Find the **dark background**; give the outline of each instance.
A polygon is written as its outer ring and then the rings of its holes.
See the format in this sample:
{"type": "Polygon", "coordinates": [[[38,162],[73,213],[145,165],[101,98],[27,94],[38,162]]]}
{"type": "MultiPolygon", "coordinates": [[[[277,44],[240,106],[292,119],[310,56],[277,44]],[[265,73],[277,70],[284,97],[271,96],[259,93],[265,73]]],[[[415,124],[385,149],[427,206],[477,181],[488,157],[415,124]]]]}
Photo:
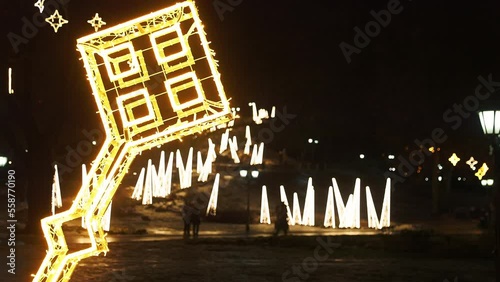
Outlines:
{"type": "MultiPolygon", "coordinates": [[[[271,146],[277,149],[286,148],[291,157],[302,158],[307,152],[307,138],[320,140],[313,157],[316,162],[341,163],[357,158],[363,152],[368,158],[379,159],[385,153],[408,155],[415,140],[429,138],[433,129],[442,127],[449,139],[441,146],[448,152],[456,152],[464,161],[472,155],[481,162],[489,160],[487,140],[483,137],[477,116],[473,114],[455,131],[443,119],[444,112],[474,93],[480,75],[486,78],[490,73],[494,80],[500,80],[498,57],[500,21],[498,1],[401,1],[402,12],[391,17],[391,22],[358,54],[352,54],[352,63],[348,64],[338,45],[344,41],[352,46],[356,27],[363,29],[373,18],[369,12],[386,9],[388,1],[339,1],[324,3],[300,1],[256,1],[244,0],[224,13],[222,21],[214,6],[215,1],[196,1],[212,47],[216,51],[223,83],[234,106],[242,107],[242,115],[250,115],[249,101],[255,101],[258,107],[284,109],[298,116],[275,139],[271,146]]],[[[19,45],[19,52],[14,51],[8,37],[8,33],[23,34],[24,18],[31,22],[38,9],[33,6],[34,1],[6,1],[0,8],[3,32],[0,88],[1,114],[0,155],[7,155],[17,164],[40,169],[38,183],[49,182],[46,189],[50,189],[51,168],[47,163],[65,160],[67,146],[73,147],[86,138],[81,132],[101,127],[82,63],[76,50],[76,39],[95,31],[87,22],[97,11],[109,27],[122,22],[171,5],[175,1],[127,1],[119,0],[94,1],[72,0],[59,10],[61,15],[70,22],[56,32],[48,25],[31,32],[27,43],[19,45]],[[14,95],[7,96],[7,67],[14,67],[14,95]]],[[[91,154],[85,162],[89,162],[95,157],[91,154]]]]}

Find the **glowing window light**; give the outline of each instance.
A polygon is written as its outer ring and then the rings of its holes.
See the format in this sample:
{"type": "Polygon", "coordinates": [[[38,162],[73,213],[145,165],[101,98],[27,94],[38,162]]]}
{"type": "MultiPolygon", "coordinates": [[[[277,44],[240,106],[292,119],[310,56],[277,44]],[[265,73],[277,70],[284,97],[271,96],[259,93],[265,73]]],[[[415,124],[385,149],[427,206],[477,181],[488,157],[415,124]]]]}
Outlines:
{"type": "Polygon", "coordinates": [[[45,0],[39,0],[33,5],[39,9],[40,13],[42,13],[44,9],[44,4],[45,0]]]}
{"type": "Polygon", "coordinates": [[[309,226],[314,226],[315,224],[315,193],[314,188],[312,185],[312,178],[310,177],[308,181],[307,189],[302,220],[302,225],[309,226]]]}
{"type": "Polygon", "coordinates": [[[293,218],[287,198],[284,186],[282,185],[280,185],[280,201],[285,203],[285,204],[287,208],[288,221],[289,225],[295,225],[294,218],[293,218]]]}
{"type": "Polygon", "coordinates": [[[296,192],[294,192],[293,197],[293,216],[292,225],[301,225],[302,223],[301,215],[301,211],[299,202],[298,195],[296,192]]]}
{"type": "Polygon", "coordinates": [[[457,166],[456,165],[460,160],[460,158],[455,154],[457,153],[453,153],[451,157],[448,159],[452,164],[453,166],[457,166]]]}
{"type": "Polygon", "coordinates": [[[52,191],[52,195],[51,206],[52,216],[53,214],[54,216],[56,207],[58,208],[62,207],[61,190],[60,186],[58,170],[57,165],[55,165],[54,168],[55,170],[53,178],[52,191]]]}
{"type": "Polygon", "coordinates": [[[98,13],[96,13],[94,17],[91,19],[87,21],[95,30],[96,32],[104,25],[106,25],[106,22],[103,21],[101,17],[100,17],[98,13]]]}
{"type": "Polygon", "coordinates": [[[330,186],[328,192],[326,210],[325,209],[324,227],[330,227],[334,228],[336,227],[335,218],[335,211],[333,193],[333,188],[334,187],[330,186]]]}
{"type": "Polygon", "coordinates": [[[211,194],[207,208],[206,215],[211,215],[215,216],[216,215],[217,203],[218,198],[219,182],[220,176],[218,172],[215,177],[215,178],[211,194]]]}
{"type": "Polygon", "coordinates": [[[265,185],[263,186],[262,187],[261,207],[260,218],[260,223],[269,224],[271,224],[270,214],[268,200],[267,193],[267,189],[265,185]]]}
{"type": "Polygon", "coordinates": [[[174,111],[176,112],[180,112],[185,109],[192,107],[198,104],[202,104],[206,98],[203,95],[202,87],[195,73],[193,72],[189,72],[167,80],[166,79],[165,83],[169,99],[174,111]],[[178,97],[179,93],[187,88],[190,88],[193,87],[196,89],[197,97],[193,99],[186,102],[181,103],[178,97]],[[174,84],[178,84],[184,81],[183,85],[173,87],[174,84]]]}
{"type": "Polygon", "coordinates": [[[149,35],[151,42],[152,46],[157,46],[157,48],[153,48],[154,54],[158,63],[161,64],[165,64],[176,60],[186,56],[188,53],[188,48],[185,41],[183,37],[182,31],[179,24],[177,23],[172,26],[149,35]],[[164,48],[176,44],[180,44],[181,49],[179,52],[168,55],[165,55],[164,48]],[[158,43],[157,40],[159,38],[172,33],[175,33],[176,36],[172,39],[162,43],[158,43]]]}
{"type": "Polygon", "coordinates": [[[8,162],[8,158],[6,157],[0,156],[0,167],[4,167],[6,166],[8,162]]]}
{"type": "Polygon", "coordinates": [[[58,10],[56,10],[51,16],[45,19],[45,21],[51,25],[56,33],[57,33],[59,28],[63,25],[68,23],[68,21],[66,20],[60,15],[58,10]]]}
{"type": "Polygon", "coordinates": [[[489,168],[486,163],[483,163],[483,164],[479,169],[475,175],[479,180],[483,180],[482,179],[486,174],[489,169],[489,168]]]}
{"type": "Polygon", "coordinates": [[[466,163],[466,165],[467,163],[474,172],[476,170],[476,166],[474,165],[478,164],[478,160],[477,162],[472,156],[466,163]]]}
{"type": "Polygon", "coordinates": [[[12,68],[9,68],[8,71],[8,94],[14,94],[14,92],[12,80],[13,71],[12,68]]]}
{"type": "Polygon", "coordinates": [[[154,119],[155,118],[155,114],[151,100],[148,93],[147,89],[141,89],[125,95],[122,95],[117,98],[117,102],[121,119],[124,127],[132,127],[154,119]],[[147,108],[148,114],[142,117],[136,119],[135,117],[127,114],[126,109],[131,105],[127,106],[127,101],[138,97],[141,97],[141,101],[143,101],[147,108]]]}

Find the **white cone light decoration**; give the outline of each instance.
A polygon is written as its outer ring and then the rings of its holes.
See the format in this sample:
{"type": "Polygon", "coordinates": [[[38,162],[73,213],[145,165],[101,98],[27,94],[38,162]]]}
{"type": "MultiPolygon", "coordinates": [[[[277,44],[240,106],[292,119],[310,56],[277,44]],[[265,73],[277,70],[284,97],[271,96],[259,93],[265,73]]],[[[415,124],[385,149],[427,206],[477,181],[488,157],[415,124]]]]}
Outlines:
{"type": "Polygon", "coordinates": [[[153,185],[153,181],[152,176],[153,176],[152,169],[152,164],[151,160],[148,160],[148,162],[145,179],[144,190],[143,196],[142,199],[142,203],[143,205],[147,205],[152,204],[153,185]]]}
{"type": "Polygon", "coordinates": [[[334,187],[330,186],[328,192],[326,209],[325,212],[324,227],[330,227],[335,228],[335,210],[334,205],[333,188],[334,187]]]}
{"type": "Polygon", "coordinates": [[[62,207],[61,190],[60,186],[58,170],[57,165],[54,165],[55,171],[53,178],[52,191],[52,195],[51,206],[52,216],[53,214],[54,216],[56,207],[58,208],[62,207]]]}
{"type": "Polygon", "coordinates": [[[206,215],[216,215],[217,203],[218,198],[219,182],[220,175],[217,172],[214,182],[213,187],[209,201],[207,208],[206,215]]]}
{"type": "Polygon", "coordinates": [[[380,222],[378,218],[376,209],[373,200],[370,188],[367,185],[366,190],[367,206],[368,228],[381,229],[385,227],[390,227],[390,204],[391,182],[388,177],[386,184],[383,203],[382,206],[382,210],[380,220],[380,222]]]}
{"type": "Polygon", "coordinates": [[[287,208],[288,221],[289,225],[295,225],[294,223],[294,219],[291,212],[289,202],[288,202],[285,189],[283,185],[281,185],[280,188],[280,198],[281,202],[284,202],[287,208]]]}
{"type": "Polygon", "coordinates": [[[264,186],[262,186],[261,208],[260,217],[260,223],[269,224],[271,224],[270,213],[268,200],[267,193],[267,188],[264,184],[264,186]]]}
{"type": "Polygon", "coordinates": [[[305,202],[304,211],[302,219],[302,225],[309,226],[314,226],[315,224],[315,193],[314,188],[312,185],[312,178],[309,178],[305,202]]]}
{"type": "Polygon", "coordinates": [[[132,196],[133,199],[140,200],[142,199],[143,189],[144,189],[145,173],[145,168],[142,168],[135,186],[132,196]]]}
{"type": "Polygon", "coordinates": [[[299,203],[298,194],[295,192],[294,191],[293,198],[293,218],[292,225],[301,225],[302,223],[301,215],[301,211],[299,203]]]}

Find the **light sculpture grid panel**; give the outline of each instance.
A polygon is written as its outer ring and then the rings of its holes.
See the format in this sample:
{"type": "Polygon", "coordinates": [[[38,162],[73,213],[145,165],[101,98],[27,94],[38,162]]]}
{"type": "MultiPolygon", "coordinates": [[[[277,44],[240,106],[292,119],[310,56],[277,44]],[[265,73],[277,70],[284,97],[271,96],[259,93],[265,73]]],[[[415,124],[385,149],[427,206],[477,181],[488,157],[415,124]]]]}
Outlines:
{"type": "Polygon", "coordinates": [[[174,134],[179,130],[229,116],[231,114],[229,104],[223,89],[213,52],[210,48],[201,23],[194,11],[194,4],[189,1],[102,31],[80,39],[78,44],[83,60],[91,66],[87,70],[94,94],[99,96],[104,114],[109,121],[113,134],[121,139],[137,141],[146,138],[150,141],[168,134],[174,134]],[[127,99],[140,92],[143,100],[127,99]]]}

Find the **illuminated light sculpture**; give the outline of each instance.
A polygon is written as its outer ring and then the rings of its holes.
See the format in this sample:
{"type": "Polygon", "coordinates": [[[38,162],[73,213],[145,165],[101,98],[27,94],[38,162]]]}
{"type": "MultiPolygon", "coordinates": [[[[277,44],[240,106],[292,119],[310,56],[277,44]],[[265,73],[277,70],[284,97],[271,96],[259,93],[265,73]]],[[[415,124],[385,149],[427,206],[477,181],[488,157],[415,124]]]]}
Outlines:
{"type": "Polygon", "coordinates": [[[8,71],[8,94],[14,94],[14,92],[12,80],[13,71],[12,68],[9,68],[8,71]]]}
{"type": "Polygon", "coordinates": [[[215,178],[211,194],[207,208],[206,215],[216,215],[217,203],[218,198],[219,182],[220,176],[218,172],[215,177],[215,178]]]}
{"type": "Polygon", "coordinates": [[[157,177],[158,189],[156,189],[156,193],[155,197],[165,198],[167,196],[165,187],[166,181],[166,169],[165,156],[165,152],[161,150],[159,164],[158,163],[157,177]]]}
{"type": "Polygon", "coordinates": [[[448,159],[452,164],[453,166],[457,166],[456,165],[460,160],[456,154],[457,153],[453,153],[451,157],[448,159]]]}
{"type": "Polygon", "coordinates": [[[66,20],[60,15],[58,10],[56,10],[51,16],[45,19],[45,21],[51,25],[56,33],[57,33],[59,28],[63,25],[68,23],[68,21],[66,20]]]}
{"type": "Polygon", "coordinates": [[[169,157],[166,168],[165,177],[165,182],[163,188],[164,190],[164,194],[167,196],[171,194],[172,184],[173,163],[174,156],[173,152],[170,152],[169,157]]]}
{"type": "Polygon", "coordinates": [[[332,178],[332,182],[334,190],[334,197],[336,202],[339,219],[339,228],[360,228],[360,187],[361,183],[359,178],[356,178],[355,182],[354,193],[349,195],[348,202],[344,205],[340,191],[339,187],[335,178],[332,178]]]}
{"type": "Polygon", "coordinates": [[[237,137],[235,136],[233,136],[232,140],[235,150],[236,151],[240,150],[239,149],[238,146],[237,137]]]}
{"type": "Polygon", "coordinates": [[[294,191],[293,198],[293,218],[292,225],[300,225],[302,224],[301,213],[298,196],[299,195],[295,192],[294,191]]]}
{"type": "Polygon", "coordinates": [[[229,136],[229,129],[225,129],[227,130],[221,135],[221,143],[219,149],[219,153],[222,154],[226,149],[227,151],[228,146],[229,136]]]}
{"type": "Polygon", "coordinates": [[[474,172],[476,170],[476,166],[474,165],[478,164],[478,160],[477,162],[472,156],[466,163],[466,165],[467,163],[474,172]]]}
{"type": "Polygon", "coordinates": [[[108,231],[110,230],[111,217],[112,201],[111,201],[105,213],[104,214],[102,221],[102,226],[103,230],[108,231]]]}
{"type": "Polygon", "coordinates": [[[263,164],[264,154],[264,144],[265,143],[261,142],[259,148],[257,156],[255,163],[256,164],[263,164]]]}
{"type": "Polygon", "coordinates": [[[106,25],[106,22],[102,21],[102,19],[97,12],[94,17],[91,19],[87,21],[94,28],[96,32],[104,25],[106,25]]]}
{"type": "Polygon", "coordinates": [[[276,108],[274,105],[272,108],[270,117],[273,118],[277,117],[276,116],[276,108]]]}
{"type": "Polygon", "coordinates": [[[33,5],[39,9],[40,13],[42,13],[44,9],[44,4],[45,0],[39,0],[33,5]]]}
{"type": "Polygon", "coordinates": [[[185,1],[116,26],[101,30],[76,41],[97,106],[106,136],[101,149],[88,172],[93,177],[87,177],[69,210],[42,219],[41,224],[48,248],[33,281],[68,281],[79,262],[83,259],[110,251],[101,222],[114,195],[135,157],[145,150],[226,124],[234,119],[220,77],[215,59],[193,1],[185,1]],[[85,216],[90,245],[83,249],[69,249],[64,236],[63,227],[65,223],[85,216]],[[94,174],[98,180],[86,202],[82,202],[85,187],[90,189],[94,174]],[[157,87],[156,80],[165,81],[164,87],[157,87]],[[152,68],[160,70],[153,73],[147,71],[152,68]]]}
{"type": "Polygon", "coordinates": [[[264,186],[262,186],[261,208],[260,217],[260,223],[271,224],[270,213],[268,200],[267,193],[267,188],[264,184],[264,186]]]}
{"type": "Polygon", "coordinates": [[[284,202],[287,208],[288,224],[291,225],[295,225],[293,216],[292,215],[289,204],[286,194],[285,189],[283,185],[281,185],[280,188],[280,198],[281,202],[284,202]]]}
{"type": "Polygon", "coordinates": [[[257,144],[254,144],[251,157],[250,164],[250,165],[254,165],[258,164],[258,156],[259,158],[258,154],[259,152],[257,144]]]}
{"type": "Polygon", "coordinates": [[[333,188],[334,187],[330,186],[328,192],[326,209],[325,212],[324,227],[329,227],[336,228],[335,215],[334,199],[333,194],[333,188]]]}
{"type": "Polygon", "coordinates": [[[198,178],[199,183],[200,182],[204,182],[208,181],[208,177],[211,172],[212,174],[212,165],[215,160],[216,155],[215,150],[215,145],[209,138],[209,147],[207,155],[207,157],[198,178]]]}
{"type": "Polygon", "coordinates": [[[247,124],[246,128],[245,135],[246,140],[244,150],[244,154],[246,155],[250,155],[250,148],[252,144],[251,134],[250,132],[250,128],[247,124]]]}
{"type": "Polygon", "coordinates": [[[479,180],[483,180],[482,179],[486,174],[489,169],[489,168],[486,163],[483,163],[483,164],[479,169],[475,175],[479,180]]]}
{"type": "Polygon", "coordinates": [[[312,185],[312,178],[309,178],[308,183],[305,201],[303,214],[301,224],[307,226],[314,226],[315,224],[315,193],[314,188],[312,185]]]}
{"type": "Polygon", "coordinates": [[[154,170],[151,160],[148,160],[148,162],[146,172],[144,190],[142,198],[142,203],[143,205],[147,205],[152,204],[153,186],[154,185],[153,178],[153,174],[152,170],[154,170]]]}
{"type": "Polygon", "coordinates": [[[389,178],[387,178],[383,202],[381,216],[379,221],[374,203],[370,189],[367,185],[366,189],[367,209],[368,227],[370,228],[381,229],[385,227],[390,227],[390,204],[391,182],[389,178]]]}
{"type": "Polygon", "coordinates": [[[54,165],[55,171],[53,178],[52,191],[52,195],[51,206],[52,216],[53,214],[54,216],[56,207],[58,208],[62,207],[61,191],[59,177],[57,165],[54,165]]]}
{"type": "Polygon", "coordinates": [[[144,187],[145,175],[145,168],[142,168],[141,170],[137,181],[133,192],[132,194],[132,198],[137,200],[141,200],[142,198],[143,191],[144,187]]]}
{"type": "Polygon", "coordinates": [[[197,161],[196,172],[198,175],[202,173],[203,167],[204,161],[203,163],[202,155],[200,151],[197,151],[197,158],[196,156],[197,161]]]}
{"type": "Polygon", "coordinates": [[[193,149],[192,146],[189,150],[186,165],[183,164],[182,158],[179,150],[177,150],[176,155],[176,167],[178,170],[179,175],[180,187],[181,189],[185,189],[191,187],[192,175],[192,163],[193,153],[193,149]]]}
{"type": "Polygon", "coordinates": [[[231,157],[236,164],[240,163],[240,159],[239,159],[236,146],[237,146],[232,139],[228,139],[229,146],[231,155],[231,157]]]}

